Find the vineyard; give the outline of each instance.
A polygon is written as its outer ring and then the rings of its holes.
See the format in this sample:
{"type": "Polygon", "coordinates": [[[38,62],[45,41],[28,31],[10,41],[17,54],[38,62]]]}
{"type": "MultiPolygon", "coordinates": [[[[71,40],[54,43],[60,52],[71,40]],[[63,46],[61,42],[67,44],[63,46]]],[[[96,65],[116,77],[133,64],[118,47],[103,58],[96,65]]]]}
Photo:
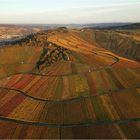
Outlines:
{"type": "Polygon", "coordinates": [[[139,139],[140,137],[140,63],[132,59],[125,58],[107,49],[97,42],[99,39],[95,40],[95,36],[99,37],[97,31],[87,29],[86,31],[62,29],[40,32],[36,33],[31,39],[27,37],[26,41],[19,41],[14,44],[4,45],[0,47],[0,128],[0,138],[9,139],[24,139],[37,139],[42,138],[47,139],[67,138],[71,139],[75,138],[79,139],[84,138],[94,138],[98,139],[102,138],[113,139],[113,138],[120,139],[139,139]]]}

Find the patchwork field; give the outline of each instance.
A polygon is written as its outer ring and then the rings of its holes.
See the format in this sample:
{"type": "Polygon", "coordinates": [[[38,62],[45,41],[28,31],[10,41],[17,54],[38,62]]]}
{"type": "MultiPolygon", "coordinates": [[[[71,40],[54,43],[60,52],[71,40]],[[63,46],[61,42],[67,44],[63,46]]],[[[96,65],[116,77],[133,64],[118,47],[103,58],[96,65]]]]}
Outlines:
{"type": "Polygon", "coordinates": [[[117,53],[112,52],[99,44],[95,39],[95,35],[97,31],[86,29],[88,30],[70,30],[61,28],[56,30],[50,30],[36,33],[31,39],[26,39],[26,42],[20,41],[14,44],[4,45],[0,47],[0,128],[0,138],[9,139],[20,139],[27,138],[31,139],[48,138],[48,139],[67,138],[71,139],[74,138],[80,139],[81,138],[94,138],[98,139],[102,138],[131,139],[140,139],[140,63],[132,59],[125,58],[117,53]]]}

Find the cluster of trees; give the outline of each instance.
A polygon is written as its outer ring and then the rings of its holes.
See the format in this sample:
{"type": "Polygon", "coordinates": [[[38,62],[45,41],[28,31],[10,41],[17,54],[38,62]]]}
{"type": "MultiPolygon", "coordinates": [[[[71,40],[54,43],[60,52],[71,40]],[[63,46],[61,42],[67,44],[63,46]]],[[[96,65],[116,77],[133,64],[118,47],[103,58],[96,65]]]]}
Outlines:
{"type": "Polygon", "coordinates": [[[55,44],[49,43],[48,46],[43,48],[42,53],[37,63],[36,62],[36,67],[39,71],[41,69],[39,68],[43,65],[47,66],[46,67],[51,65],[56,62],[60,60],[68,61],[69,60],[69,56],[71,53],[72,52],[64,48],[62,48],[62,47],[55,44]],[[51,44],[51,48],[47,47],[51,44]]]}

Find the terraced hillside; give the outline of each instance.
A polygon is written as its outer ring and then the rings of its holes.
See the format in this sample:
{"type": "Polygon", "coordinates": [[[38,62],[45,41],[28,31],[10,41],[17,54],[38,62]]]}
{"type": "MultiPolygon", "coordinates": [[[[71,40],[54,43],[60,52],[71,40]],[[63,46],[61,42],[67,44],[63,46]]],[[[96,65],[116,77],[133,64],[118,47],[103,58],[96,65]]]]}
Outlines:
{"type": "Polygon", "coordinates": [[[98,44],[106,49],[107,49],[115,53],[124,57],[125,57],[136,60],[136,61],[140,61],[140,54],[139,56],[140,50],[140,32],[136,30],[116,30],[114,31],[107,30],[103,31],[98,31],[94,32],[94,39],[98,44]]]}
{"type": "Polygon", "coordinates": [[[32,39],[27,37],[17,41],[13,44],[9,43],[0,47],[0,128],[0,138],[15,138],[37,138],[35,139],[44,138],[86,138],[84,139],[91,138],[140,138],[140,64],[139,62],[122,57],[104,48],[95,39],[95,35],[97,31],[91,30],[68,30],[65,28],[60,28],[57,30],[53,30],[45,31],[32,35],[32,39]]]}

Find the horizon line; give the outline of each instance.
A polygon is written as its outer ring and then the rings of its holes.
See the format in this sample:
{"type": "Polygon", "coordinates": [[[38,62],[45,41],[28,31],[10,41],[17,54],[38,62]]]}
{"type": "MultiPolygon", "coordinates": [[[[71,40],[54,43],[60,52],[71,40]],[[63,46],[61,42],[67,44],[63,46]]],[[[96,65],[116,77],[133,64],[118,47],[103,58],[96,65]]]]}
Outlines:
{"type": "Polygon", "coordinates": [[[86,23],[0,23],[0,25],[81,25],[90,24],[88,25],[93,24],[118,24],[116,23],[120,24],[131,23],[129,24],[133,23],[131,24],[136,23],[140,23],[140,21],[136,22],[123,22],[119,21],[121,22],[100,22],[86,23]]]}

